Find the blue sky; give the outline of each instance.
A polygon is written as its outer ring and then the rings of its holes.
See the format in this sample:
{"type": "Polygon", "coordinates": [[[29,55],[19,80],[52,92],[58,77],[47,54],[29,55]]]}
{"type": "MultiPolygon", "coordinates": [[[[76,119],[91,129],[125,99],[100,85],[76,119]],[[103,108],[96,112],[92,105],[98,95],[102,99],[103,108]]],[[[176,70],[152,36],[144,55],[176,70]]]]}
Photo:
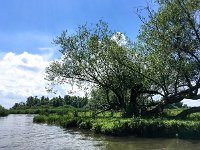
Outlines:
{"type": "MultiPolygon", "coordinates": [[[[62,31],[67,29],[69,33],[73,33],[79,25],[82,25],[86,23],[93,24],[97,23],[101,19],[107,22],[112,30],[123,32],[131,39],[135,40],[141,26],[141,22],[136,14],[135,15],[136,8],[141,8],[146,6],[147,2],[152,0],[1,0],[0,3],[0,79],[0,104],[7,108],[12,107],[16,102],[25,101],[28,96],[43,96],[41,95],[50,96],[56,96],[54,95],[50,95],[46,92],[45,87],[47,83],[44,79],[44,71],[50,61],[60,57],[58,49],[52,42],[55,37],[60,35],[62,31]]],[[[57,95],[63,95],[69,92],[76,93],[83,95],[84,93],[76,87],[65,86],[60,86],[57,95]]]]}
{"type": "MultiPolygon", "coordinates": [[[[58,49],[52,42],[55,37],[60,35],[62,31],[67,29],[69,33],[73,33],[79,25],[82,25],[86,23],[91,24],[95,24],[101,19],[107,22],[112,30],[124,32],[133,40],[135,40],[139,30],[141,23],[136,14],[135,15],[136,8],[147,6],[146,5],[148,1],[134,0],[1,0],[0,3],[0,68],[1,72],[0,77],[0,104],[7,108],[12,107],[15,102],[25,101],[27,97],[32,95],[43,96],[41,95],[50,96],[45,90],[46,82],[44,79],[44,73],[45,67],[47,67],[50,61],[60,57],[58,49]]],[[[76,93],[83,95],[84,93],[76,87],[64,86],[60,86],[57,95],[63,95],[69,92],[76,93]]]]}
{"type": "Polygon", "coordinates": [[[41,53],[37,48],[44,47],[55,47],[52,45],[52,41],[56,36],[60,35],[61,31],[68,29],[71,33],[76,29],[78,25],[81,25],[87,22],[90,23],[96,23],[100,19],[102,19],[109,23],[110,28],[119,31],[125,32],[131,39],[135,39],[141,24],[137,16],[134,12],[137,7],[145,6],[147,1],[135,0],[69,0],[4,0],[0,1],[0,51],[5,52],[12,51],[16,53],[20,53],[26,51],[33,53],[41,53]]]}

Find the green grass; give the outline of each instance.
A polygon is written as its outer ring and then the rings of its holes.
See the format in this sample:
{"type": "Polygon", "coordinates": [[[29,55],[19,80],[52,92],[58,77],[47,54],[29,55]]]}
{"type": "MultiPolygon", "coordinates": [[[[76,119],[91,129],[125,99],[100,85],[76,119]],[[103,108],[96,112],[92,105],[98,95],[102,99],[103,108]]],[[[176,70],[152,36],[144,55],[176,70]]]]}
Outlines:
{"type": "MultiPolygon", "coordinates": [[[[164,112],[164,117],[169,118],[173,117],[180,113],[184,110],[186,109],[179,108],[177,109],[165,109],[164,112]]],[[[190,120],[194,121],[194,120],[198,121],[199,120],[200,122],[200,112],[196,113],[193,113],[187,116],[188,117],[184,119],[186,120],[190,120]]]]}
{"type": "MultiPolygon", "coordinates": [[[[95,133],[99,133],[107,135],[119,136],[132,135],[140,137],[149,137],[153,138],[158,137],[179,138],[184,139],[200,139],[200,129],[199,114],[196,114],[196,116],[190,116],[191,117],[196,117],[196,120],[190,120],[192,119],[184,120],[179,120],[163,118],[122,118],[119,112],[117,113],[106,112],[98,115],[99,116],[94,117],[93,112],[89,111],[87,112],[75,112],[77,113],[69,112],[65,115],[53,114],[45,115],[41,115],[35,116],[33,121],[36,123],[43,123],[59,125],[65,128],[73,127],[77,127],[77,128],[90,130],[95,133]]],[[[176,110],[171,110],[174,111],[176,110]]]]}
{"type": "Polygon", "coordinates": [[[96,115],[97,111],[93,111],[84,109],[79,109],[68,106],[56,107],[51,107],[47,106],[49,107],[34,107],[23,109],[10,109],[9,112],[11,114],[32,114],[47,115],[52,114],[61,115],[66,115],[70,117],[85,117],[83,118],[98,117],[102,118],[109,117],[121,117],[121,113],[119,112],[114,112],[108,111],[100,113],[96,115]]]}
{"type": "Polygon", "coordinates": [[[25,108],[21,109],[10,109],[9,112],[11,114],[42,114],[40,115],[55,114],[63,115],[65,114],[69,112],[67,111],[72,111],[76,109],[74,108],[69,106],[55,107],[47,106],[43,107],[42,106],[38,107],[25,108]]]}
{"type": "Polygon", "coordinates": [[[36,123],[43,123],[59,125],[65,128],[76,127],[81,129],[85,129],[93,131],[95,133],[99,133],[109,135],[119,136],[132,135],[140,137],[166,137],[171,138],[194,139],[200,139],[200,113],[195,113],[190,115],[184,120],[176,120],[172,118],[184,110],[182,109],[166,109],[162,118],[122,118],[122,112],[114,112],[108,111],[95,115],[96,111],[87,110],[81,109],[75,109],[71,107],[66,106],[64,107],[40,107],[32,108],[21,110],[10,110],[10,113],[21,113],[28,114],[26,113],[40,114],[34,117],[33,121],[36,123]]]}

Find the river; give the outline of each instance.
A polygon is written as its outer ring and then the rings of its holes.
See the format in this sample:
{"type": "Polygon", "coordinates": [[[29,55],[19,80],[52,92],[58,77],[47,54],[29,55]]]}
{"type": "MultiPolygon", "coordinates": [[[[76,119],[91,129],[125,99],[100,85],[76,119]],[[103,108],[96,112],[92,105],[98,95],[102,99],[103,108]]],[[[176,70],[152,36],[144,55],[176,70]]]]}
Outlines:
{"type": "Polygon", "coordinates": [[[76,129],[67,130],[57,126],[51,126],[44,124],[36,124],[32,122],[34,115],[10,115],[6,117],[0,117],[0,150],[178,150],[200,150],[200,141],[190,140],[168,139],[150,139],[146,138],[124,137],[115,137],[99,135],[86,131],[74,130],[76,129]]]}

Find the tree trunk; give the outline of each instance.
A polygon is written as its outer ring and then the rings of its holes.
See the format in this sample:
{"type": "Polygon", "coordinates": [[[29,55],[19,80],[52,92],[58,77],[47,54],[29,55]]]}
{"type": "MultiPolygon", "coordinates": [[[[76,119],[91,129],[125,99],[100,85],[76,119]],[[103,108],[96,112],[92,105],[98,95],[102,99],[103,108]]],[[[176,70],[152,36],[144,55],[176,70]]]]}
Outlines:
{"type": "Polygon", "coordinates": [[[162,113],[165,107],[166,106],[170,104],[174,104],[175,103],[180,102],[185,98],[180,94],[177,94],[173,95],[169,97],[166,99],[161,100],[154,108],[149,111],[148,110],[148,115],[157,116],[162,115],[162,113]]]}
{"type": "MultiPolygon", "coordinates": [[[[169,97],[166,97],[162,100],[161,101],[158,105],[148,112],[151,114],[156,115],[162,111],[166,105],[167,105],[179,102],[183,100],[184,99],[191,99],[196,100],[200,98],[200,95],[196,93],[200,87],[200,83],[199,82],[195,84],[197,85],[195,85],[190,87],[190,88],[168,96],[169,97]]],[[[195,108],[191,110],[192,111],[198,110],[197,107],[193,107],[195,108]]],[[[182,115],[184,116],[184,112],[182,115]]],[[[185,113],[187,114],[187,111],[185,113]]],[[[188,110],[189,111],[188,114],[190,111],[188,110]]]]}
{"type": "Polygon", "coordinates": [[[187,109],[183,111],[177,115],[176,116],[175,118],[183,119],[187,117],[188,115],[193,113],[200,112],[200,107],[194,107],[187,109]]]}
{"type": "Polygon", "coordinates": [[[138,84],[134,85],[131,89],[131,94],[129,103],[126,108],[124,116],[127,117],[139,116],[140,114],[140,109],[137,99],[140,94],[140,90],[142,86],[141,84],[138,84]]]}

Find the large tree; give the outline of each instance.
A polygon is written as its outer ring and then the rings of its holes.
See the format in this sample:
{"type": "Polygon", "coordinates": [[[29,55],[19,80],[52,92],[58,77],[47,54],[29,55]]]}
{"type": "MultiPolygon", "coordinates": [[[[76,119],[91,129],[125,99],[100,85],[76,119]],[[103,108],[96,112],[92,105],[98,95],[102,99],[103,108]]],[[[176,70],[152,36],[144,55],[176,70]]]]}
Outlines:
{"type": "MultiPolygon", "coordinates": [[[[94,86],[104,91],[106,96],[106,106],[116,106],[126,112],[128,116],[136,115],[156,115],[163,111],[164,107],[167,105],[179,102],[185,99],[189,99],[196,100],[200,98],[198,91],[200,87],[200,37],[199,33],[200,25],[195,17],[200,7],[200,2],[197,0],[157,0],[159,7],[156,12],[147,7],[149,15],[148,21],[142,19],[143,23],[137,43],[133,45],[128,39],[124,39],[122,34],[109,30],[107,24],[101,21],[93,28],[89,28],[85,26],[80,27],[75,35],[69,35],[65,32],[54,41],[61,47],[62,58],[59,60],[52,62],[46,71],[48,80],[52,82],[62,83],[74,82],[81,84],[91,83],[90,87],[94,86]],[[111,101],[109,99],[110,92],[116,96],[116,99],[111,101]],[[160,100],[155,101],[155,97],[160,100]]],[[[193,108],[182,113],[183,115],[199,110],[199,108],[193,108]]]]}
{"type": "MultiPolygon", "coordinates": [[[[139,37],[139,41],[142,45],[141,48],[148,54],[144,57],[144,61],[146,68],[144,71],[146,76],[148,76],[147,80],[151,82],[151,86],[152,90],[156,89],[160,96],[162,100],[156,102],[156,106],[152,107],[151,113],[157,113],[162,110],[166,105],[179,102],[185,99],[198,100],[200,97],[198,91],[200,87],[200,24],[196,16],[200,9],[200,0],[157,0],[159,7],[158,11],[154,12],[147,7],[147,11],[149,12],[149,21],[145,22],[141,29],[141,33],[139,37]]],[[[185,115],[190,112],[200,110],[199,108],[192,108],[191,111],[185,111],[188,113],[181,113],[185,115]]]]}
{"type": "MultiPolygon", "coordinates": [[[[67,32],[63,32],[55,41],[61,48],[60,52],[62,53],[61,59],[55,61],[50,64],[46,71],[47,75],[47,79],[53,83],[58,83],[63,84],[72,82],[80,85],[84,85],[90,83],[90,88],[100,88],[106,93],[107,97],[105,107],[112,109],[115,108],[120,108],[126,112],[130,102],[126,97],[132,87],[136,84],[140,82],[140,77],[128,68],[124,67],[123,64],[127,63],[127,57],[134,55],[136,53],[131,42],[126,38],[124,34],[118,32],[114,32],[110,30],[105,22],[101,21],[93,27],[89,27],[86,25],[79,27],[77,32],[73,35],[67,35],[67,32]],[[115,101],[110,101],[108,96],[110,92],[114,93],[116,97],[115,101]],[[119,61],[122,62],[124,63],[119,63],[119,61]]],[[[134,66],[132,61],[132,67],[139,67],[136,61],[134,66]]]]}

